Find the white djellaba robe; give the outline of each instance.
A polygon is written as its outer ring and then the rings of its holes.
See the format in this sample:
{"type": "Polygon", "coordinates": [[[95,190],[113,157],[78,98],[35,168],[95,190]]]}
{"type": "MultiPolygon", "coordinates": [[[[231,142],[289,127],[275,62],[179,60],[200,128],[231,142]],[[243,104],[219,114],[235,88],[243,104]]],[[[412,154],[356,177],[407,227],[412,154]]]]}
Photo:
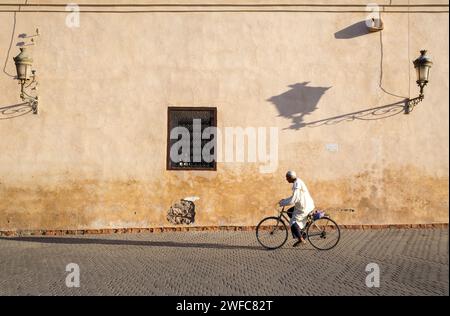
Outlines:
{"type": "Polygon", "coordinates": [[[280,204],[281,206],[285,206],[289,205],[294,204],[294,211],[290,221],[290,225],[297,223],[302,230],[305,226],[307,221],[307,217],[309,213],[313,211],[315,207],[314,202],[305,184],[301,179],[297,178],[293,184],[292,189],[293,193],[291,197],[282,200],[280,204]]]}

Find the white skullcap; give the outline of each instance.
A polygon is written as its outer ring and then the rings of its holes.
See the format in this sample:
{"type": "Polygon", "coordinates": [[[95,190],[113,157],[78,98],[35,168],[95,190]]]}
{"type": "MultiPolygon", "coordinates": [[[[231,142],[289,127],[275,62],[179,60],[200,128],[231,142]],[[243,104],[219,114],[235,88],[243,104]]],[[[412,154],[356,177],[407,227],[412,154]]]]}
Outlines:
{"type": "Polygon", "coordinates": [[[296,179],[297,177],[295,171],[288,171],[286,174],[286,176],[292,179],[296,179]]]}

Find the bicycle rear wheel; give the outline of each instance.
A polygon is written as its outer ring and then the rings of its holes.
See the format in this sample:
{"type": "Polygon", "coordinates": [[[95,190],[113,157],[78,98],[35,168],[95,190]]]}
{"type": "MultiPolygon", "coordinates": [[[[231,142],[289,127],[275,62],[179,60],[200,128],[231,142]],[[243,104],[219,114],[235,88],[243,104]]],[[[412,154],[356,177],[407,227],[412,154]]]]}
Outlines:
{"type": "Polygon", "coordinates": [[[340,230],[338,225],[331,218],[327,217],[323,217],[313,221],[308,227],[306,233],[307,233],[307,237],[312,246],[320,250],[327,250],[331,249],[336,246],[340,239],[340,230]]]}
{"type": "Polygon", "coordinates": [[[258,225],[256,229],[256,236],[258,241],[264,248],[273,250],[279,248],[284,245],[287,240],[288,236],[288,230],[286,225],[282,219],[277,217],[267,217],[261,221],[258,225]]]}

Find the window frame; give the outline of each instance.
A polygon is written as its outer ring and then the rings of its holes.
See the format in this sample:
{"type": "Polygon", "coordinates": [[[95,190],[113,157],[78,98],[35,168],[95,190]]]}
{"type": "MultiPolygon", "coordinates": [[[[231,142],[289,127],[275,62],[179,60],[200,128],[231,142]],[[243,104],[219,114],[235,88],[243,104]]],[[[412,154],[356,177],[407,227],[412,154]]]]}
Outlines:
{"type": "MultiPolygon", "coordinates": [[[[213,117],[211,126],[217,127],[217,107],[202,107],[194,106],[196,107],[176,106],[167,106],[167,127],[166,160],[166,170],[169,171],[217,171],[217,162],[215,159],[213,162],[213,167],[209,168],[205,167],[175,167],[170,164],[170,146],[171,142],[170,137],[170,115],[172,111],[208,111],[212,112],[213,117]]],[[[217,137],[216,139],[216,151],[217,149],[217,137]]]]}

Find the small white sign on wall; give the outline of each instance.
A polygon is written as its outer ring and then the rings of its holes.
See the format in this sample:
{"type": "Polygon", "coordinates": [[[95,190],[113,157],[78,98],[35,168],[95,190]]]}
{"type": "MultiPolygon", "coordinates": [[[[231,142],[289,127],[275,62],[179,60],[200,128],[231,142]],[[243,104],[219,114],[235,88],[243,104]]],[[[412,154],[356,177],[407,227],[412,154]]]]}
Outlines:
{"type": "Polygon", "coordinates": [[[337,152],[339,148],[338,144],[334,143],[329,143],[331,144],[326,144],[326,146],[325,146],[327,151],[332,152],[337,152]]]}

